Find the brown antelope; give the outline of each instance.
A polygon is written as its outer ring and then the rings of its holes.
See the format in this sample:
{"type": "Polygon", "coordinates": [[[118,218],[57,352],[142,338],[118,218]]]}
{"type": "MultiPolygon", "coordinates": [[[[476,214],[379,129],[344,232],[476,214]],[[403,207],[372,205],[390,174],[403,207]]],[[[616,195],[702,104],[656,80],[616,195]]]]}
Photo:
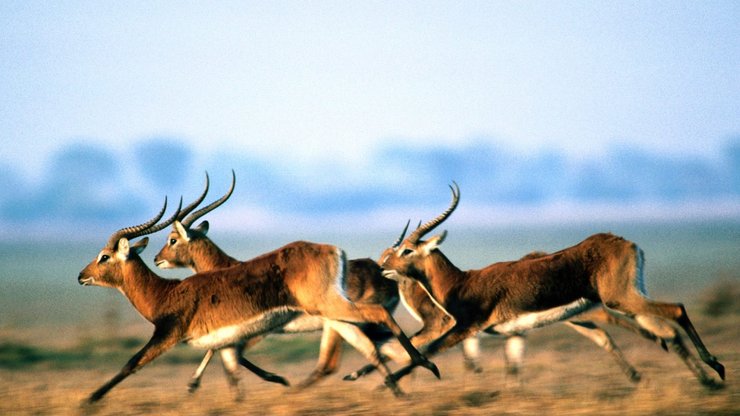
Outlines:
{"type": "MultiPolygon", "coordinates": [[[[564,323],[611,354],[618,365],[632,382],[639,382],[641,378],[640,374],[624,357],[621,351],[607,332],[595,324],[593,321],[608,323],[622,327],[637,333],[650,340],[660,343],[666,349],[665,343],[651,333],[630,322],[626,318],[610,315],[602,308],[583,312],[569,321],[564,323]]],[[[455,318],[447,315],[443,307],[438,307],[432,302],[422,303],[419,299],[430,298],[426,290],[414,280],[398,274],[397,278],[404,303],[418,321],[426,320],[420,316],[433,316],[431,311],[421,312],[417,311],[431,308],[436,310],[445,312],[442,317],[436,317],[432,325],[427,325],[426,330],[414,336],[411,340],[414,345],[418,347],[434,340],[442,335],[454,325],[455,318]]],[[[517,384],[521,384],[520,373],[525,345],[524,331],[502,334],[489,331],[490,335],[503,336],[507,339],[504,350],[505,366],[506,377],[514,376],[517,384]]],[[[467,367],[480,372],[477,360],[479,356],[477,337],[471,336],[463,341],[464,353],[467,367]],[[471,362],[474,357],[475,361],[471,362]]],[[[374,367],[368,365],[346,376],[347,380],[353,380],[373,371],[374,367]]],[[[526,255],[521,260],[547,255],[542,252],[533,252],[526,255]]]]}
{"type": "MultiPolygon", "coordinates": [[[[236,393],[235,398],[240,399],[241,395],[238,388],[238,378],[236,374],[239,363],[261,378],[266,381],[289,385],[286,379],[278,375],[265,371],[243,358],[243,351],[248,344],[252,345],[260,341],[262,337],[258,336],[238,343],[233,347],[225,347],[218,350],[229,383],[236,393]]],[[[201,363],[196,370],[188,385],[189,391],[194,392],[199,386],[202,375],[215,352],[213,349],[208,349],[201,363]]],[[[218,266],[196,268],[198,267],[190,267],[196,273],[221,268],[226,268],[236,265],[237,261],[227,256],[218,256],[219,260],[218,266]]],[[[206,193],[205,191],[197,200],[177,212],[176,220],[181,219],[198,206],[205,199],[206,193]]],[[[202,215],[223,203],[233,193],[233,186],[225,196],[199,211],[204,211],[202,215]]],[[[155,258],[155,263],[162,268],[168,268],[167,263],[159,263],[155,258]]],[[[323,320],[319,317],[313,317],[319,325],[323,325],[323,320]]],[[[208,176],[206,172],[206,190],[208,186],[208,176]]]]}
{"type": "MultiPolygon", "coordinates": [[[[193,228],[194,222],[221,205],[232,195],[235,185],[235,176],[232,170],[232,183],[225,195],[203,208],[190,214],[205,198],[209,189],[209,179],[207,173],[205,188],[201,195],[192,203],[181,210],[164,246],[155,257],[155,264],[161,268],[189,268],[197,273],[235,266],[242,263],[225,253],[206,235],[209,229],[209,223],[205,220],[193,228]]],[[[356,303],[367,303],[380,305],[392,312],[397,306],[399,299],[397,283],[383,277],[379,266],[372,259],[356,259],[348,261],[348,273],[343,289],[348,299],[356,303]]],[[[303,314],[281,328],[276,329],[275,333],[302,332],[314,331],[324,329],[321,341],[319,359],[315,368],[307,378],[299,384],[300,389],[307,387],[336,371],[341,357],[341,338],[337,332],[329,326],[324,325],[323,320],[317,317],[303,314]]],[[[425,292],[421,291],[418,304],[427,326],[420,332],[429,332],[437,320],[435,315],[444,315],[440,309],[436,308],[425,292]]],[[[238,380],[235,374],[236,366],[232,357],[241,355],[244,345],[238,344],[233,348],[223,348],[219,350],[230,382],[235,387],[238,380]]],[[[389,334],[377,325],[363,324],[360,329],[377,345],[389,339],[389,334]]],[[[209,350],[189,383],[190,391],[197,389],[204,371],[214,352],[209,350]]],[[[397,348],[384,349],[381,345],[381,352],[397,361],[407,361],[409,356],[397,348]]],[[[474,361],[476,357],[466,356],[466,361],[474,361]]]]}
{"type": "MultiPolygon", "coordinates": [[[[420,239],[445,221],[455,209],[459,201],[459,189],[450,187],[453,195],[450,207],[437,217],[421,226],[404,239],[405,230],[395,244],[382,253],[380,262],[386,276],[392,279],[412,279],[420,284],[440,306],[455,319],[449,330],[423,349],[428,354],[435,354],[481,331],[505,334],[518,333],[568,319],[586,311],[601,307],[607,312],[616,316],[627,316],[644,329],[654,334],[673,348],[703,385],[712,388],[722,386],[707,375],[685,346],[673,324],[683,329],[694,344],[702,360],[724,380],[724,366],[707,350],[690,320],[683,304],[659,302],[648,299],[645,294],[643,275],[644,254],[637,245],[620,237],[608,233],[596,234],[576,245],[557,252],[516,261],[495,263],[482,269],[465,271],[459,269],[438,249],[446,235],[446,231],[425,241],[420,239]]],[[[412,368],[406,367],[393,374],[392,379],[397,380],[410,372],[412,368]]]]}
{"type": "MultiPolygon", "coordinates": [[[[121,229],[112,234],[98,256],[79,273],[78,282],[82,285],[92,285],[116,288],[127,297],[140,314],[155,325],[153,337],[117,374],[89,397],[88,402],[95,402],[124,379],[178,343],[185,342],[192,346],[210,350],[233,346],[246,338],[263,335],[285,325],[302,313],[319,316],[382,371],[386,378],[386,385],[397,395],[401,393],[371,341],[353,323],[369,322],[386,325],[400,341],[416,365],[422,365],[439,377],[438,369],[414,348],[385,308],[379,305],[353,304],[342,293],[346,279],[346,255],[337,246],[298,241],[229,268],[194,275],[184,280],[164,279],[150,270],[139,256],[149,242],[147,237],[133,244],[129,241],[170,224],[154,225],[162,218],[167,202],[158,216],[140,225],[121,229]]],[[[169,221],[175,221],[177,211],[169,221]]]]}

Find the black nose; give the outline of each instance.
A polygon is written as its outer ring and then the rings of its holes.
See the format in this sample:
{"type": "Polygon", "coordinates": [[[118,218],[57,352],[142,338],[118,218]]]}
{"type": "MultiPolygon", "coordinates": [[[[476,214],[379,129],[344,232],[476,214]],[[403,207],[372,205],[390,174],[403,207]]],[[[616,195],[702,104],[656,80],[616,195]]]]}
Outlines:
{"type": "Polygon", "coordinates": [[[78,276],[78,283],[81,285],[83,285],[83,280],[84,278],[83,273],[80,273],[78,276]]]}

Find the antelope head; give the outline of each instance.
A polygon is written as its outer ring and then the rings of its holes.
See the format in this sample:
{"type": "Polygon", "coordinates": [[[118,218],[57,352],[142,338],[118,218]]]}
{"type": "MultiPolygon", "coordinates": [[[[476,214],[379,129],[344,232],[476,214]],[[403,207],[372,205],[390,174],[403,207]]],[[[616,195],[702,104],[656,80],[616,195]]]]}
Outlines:
{"type": "Polygon", "coordinates": [[[121,229],[112,234],[105,246],[93,261],[86,266],[80,273],[78,277],[79,284],[86,286],[90,285],[119,288],[123,285],[124,265],[131,260],[140,259],[139,255],[146,247],[149,239],[146,237],[132,244],[131,239],[156,232],[170,225],[176,218],[180,208],[176,211],[174,215],[162,223],[156,224],[163,216],[167,206],[167,201],[165,197],[164,206],[155,217],[142,224],[121,229]]]}
{"type": "Polygon", "coordinates": [[[235,184],[235,174],[232,169],[232,183],[227,193],[217,200],[195,212],[191,213],[205,198],[209,189],[209,178],[207,172],[204,191],[197,199],[180,211],[179,215],[174,223],[165,245],[155,257],[155,264],[160,268],[165,269],[183,267],[194,268],[195,261],[193,255],[193,247],[200,241],[204,240],[209,229],[209,221],[203,221],[193,228],[192,224],[197,220],[221,205],[228,200],[234,190],[235,184]]]}
{"type": "Polygon", "coordinates": [[[432,237],[427,240],[420,240],[447,219],[457,207],[460,195],[459,188],[455,182],[450,187],[452,194],[452,200],[450,206],[440,215],[424,224],[419,226],[409,236],[404,239],[408,227],[408,223],[395,243],[382,253],[379,264],[385,271],[383,276],[395,280],[401,280],[404,275],[419,281],[426,286],[426,263],[431,255],[446,238],[446,231],[432,237]]]}

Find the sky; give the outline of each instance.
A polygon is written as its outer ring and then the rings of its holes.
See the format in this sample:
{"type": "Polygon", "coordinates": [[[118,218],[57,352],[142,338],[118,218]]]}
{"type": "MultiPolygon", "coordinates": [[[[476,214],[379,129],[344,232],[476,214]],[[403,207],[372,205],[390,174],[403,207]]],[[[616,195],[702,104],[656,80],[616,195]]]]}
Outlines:
{"type": "MultiPolygon", "coordinates": [[[[52,169],[70,148],[93,149],[93,154],[119,162],[126,185],[103,193],[115,200],[132,191],[150,191],[154,188],[135,184],[142,170],[137,152],[164,137],[192,161],[181,168],[191,195],[201,186],[204,167],[213,166],[226,181],[230,172],[213,159],[239,155],[242,166],[262,166],[273,179],[276,170],[288,171],[276,185],[304,180],[293,187],[314,192],[330,185],[342,189],[376,182],[385,185],[417,181],[412,170],[384,164],[399,154],[456,155],[491,153],[511,164],[530,159],[554,160],[566,164],[596,165],[624,154],[649,156],[653,168],[698,163],[702,172],[727,162],[740,146],[740,3],[733,1],[688,1],[394,2],[296,1],[144,2],[4,1],[0,3],[0,171],[0,185],[36,189],[35,200],[56,176],[52,169]]],[[[713,176],[716,189],[733,187],[739,173],[734,165],[713,176]]],[[[446,202],[446,181],[436,184],[436,205],[446,202]]],[[[738,195],[728,190],[730,211],[740,215],[738,195]]],[[[261,175],[252,169],[238,172],[247,183],[261,175]]],[[[98,181],[106,179],[98,172],[90,172],[98,181]]]]}

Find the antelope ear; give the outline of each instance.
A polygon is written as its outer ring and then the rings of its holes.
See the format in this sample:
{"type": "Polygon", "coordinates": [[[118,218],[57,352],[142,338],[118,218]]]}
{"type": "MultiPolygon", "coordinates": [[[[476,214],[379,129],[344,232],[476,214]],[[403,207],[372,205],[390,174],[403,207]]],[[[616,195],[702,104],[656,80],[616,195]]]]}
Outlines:
{"type": "Polygon", "coordinates": [[[198,232],[205,236],[207,233],[209,229],[209,224],[207,220],[203,221],[198,225],[193,229],[198,232]]]}
{"type": "Polygon", "coordinates": [[[433,237],[428,240],[424,244],[422,248],[424,255],[428,255],[434,250],[438,248],[445,239],[447,234],[446,230],[439,235],[433,237]]]}
{"type": "Polygon", "coordinates": [[[118,242],[116,251],[119,256],[124,259],[128,258],[128,257],[130,250],[129,240],[126,238],[121,238],[118,242]]]}
{"type": "Polygon", "coordinates": [[[180,221],[174,221],[174,226],[178,233],[184,240],[189,242],[190,238],[188,234],[188,230],[184,227],[180,221]]]}
{"type": "Polygon", "coordinates": [[[134,250],[134,251],[138,256],[147,246],[149,241],[149,237],[145,237],[143,238],[132,245],[131,246],[134,250]]]}

